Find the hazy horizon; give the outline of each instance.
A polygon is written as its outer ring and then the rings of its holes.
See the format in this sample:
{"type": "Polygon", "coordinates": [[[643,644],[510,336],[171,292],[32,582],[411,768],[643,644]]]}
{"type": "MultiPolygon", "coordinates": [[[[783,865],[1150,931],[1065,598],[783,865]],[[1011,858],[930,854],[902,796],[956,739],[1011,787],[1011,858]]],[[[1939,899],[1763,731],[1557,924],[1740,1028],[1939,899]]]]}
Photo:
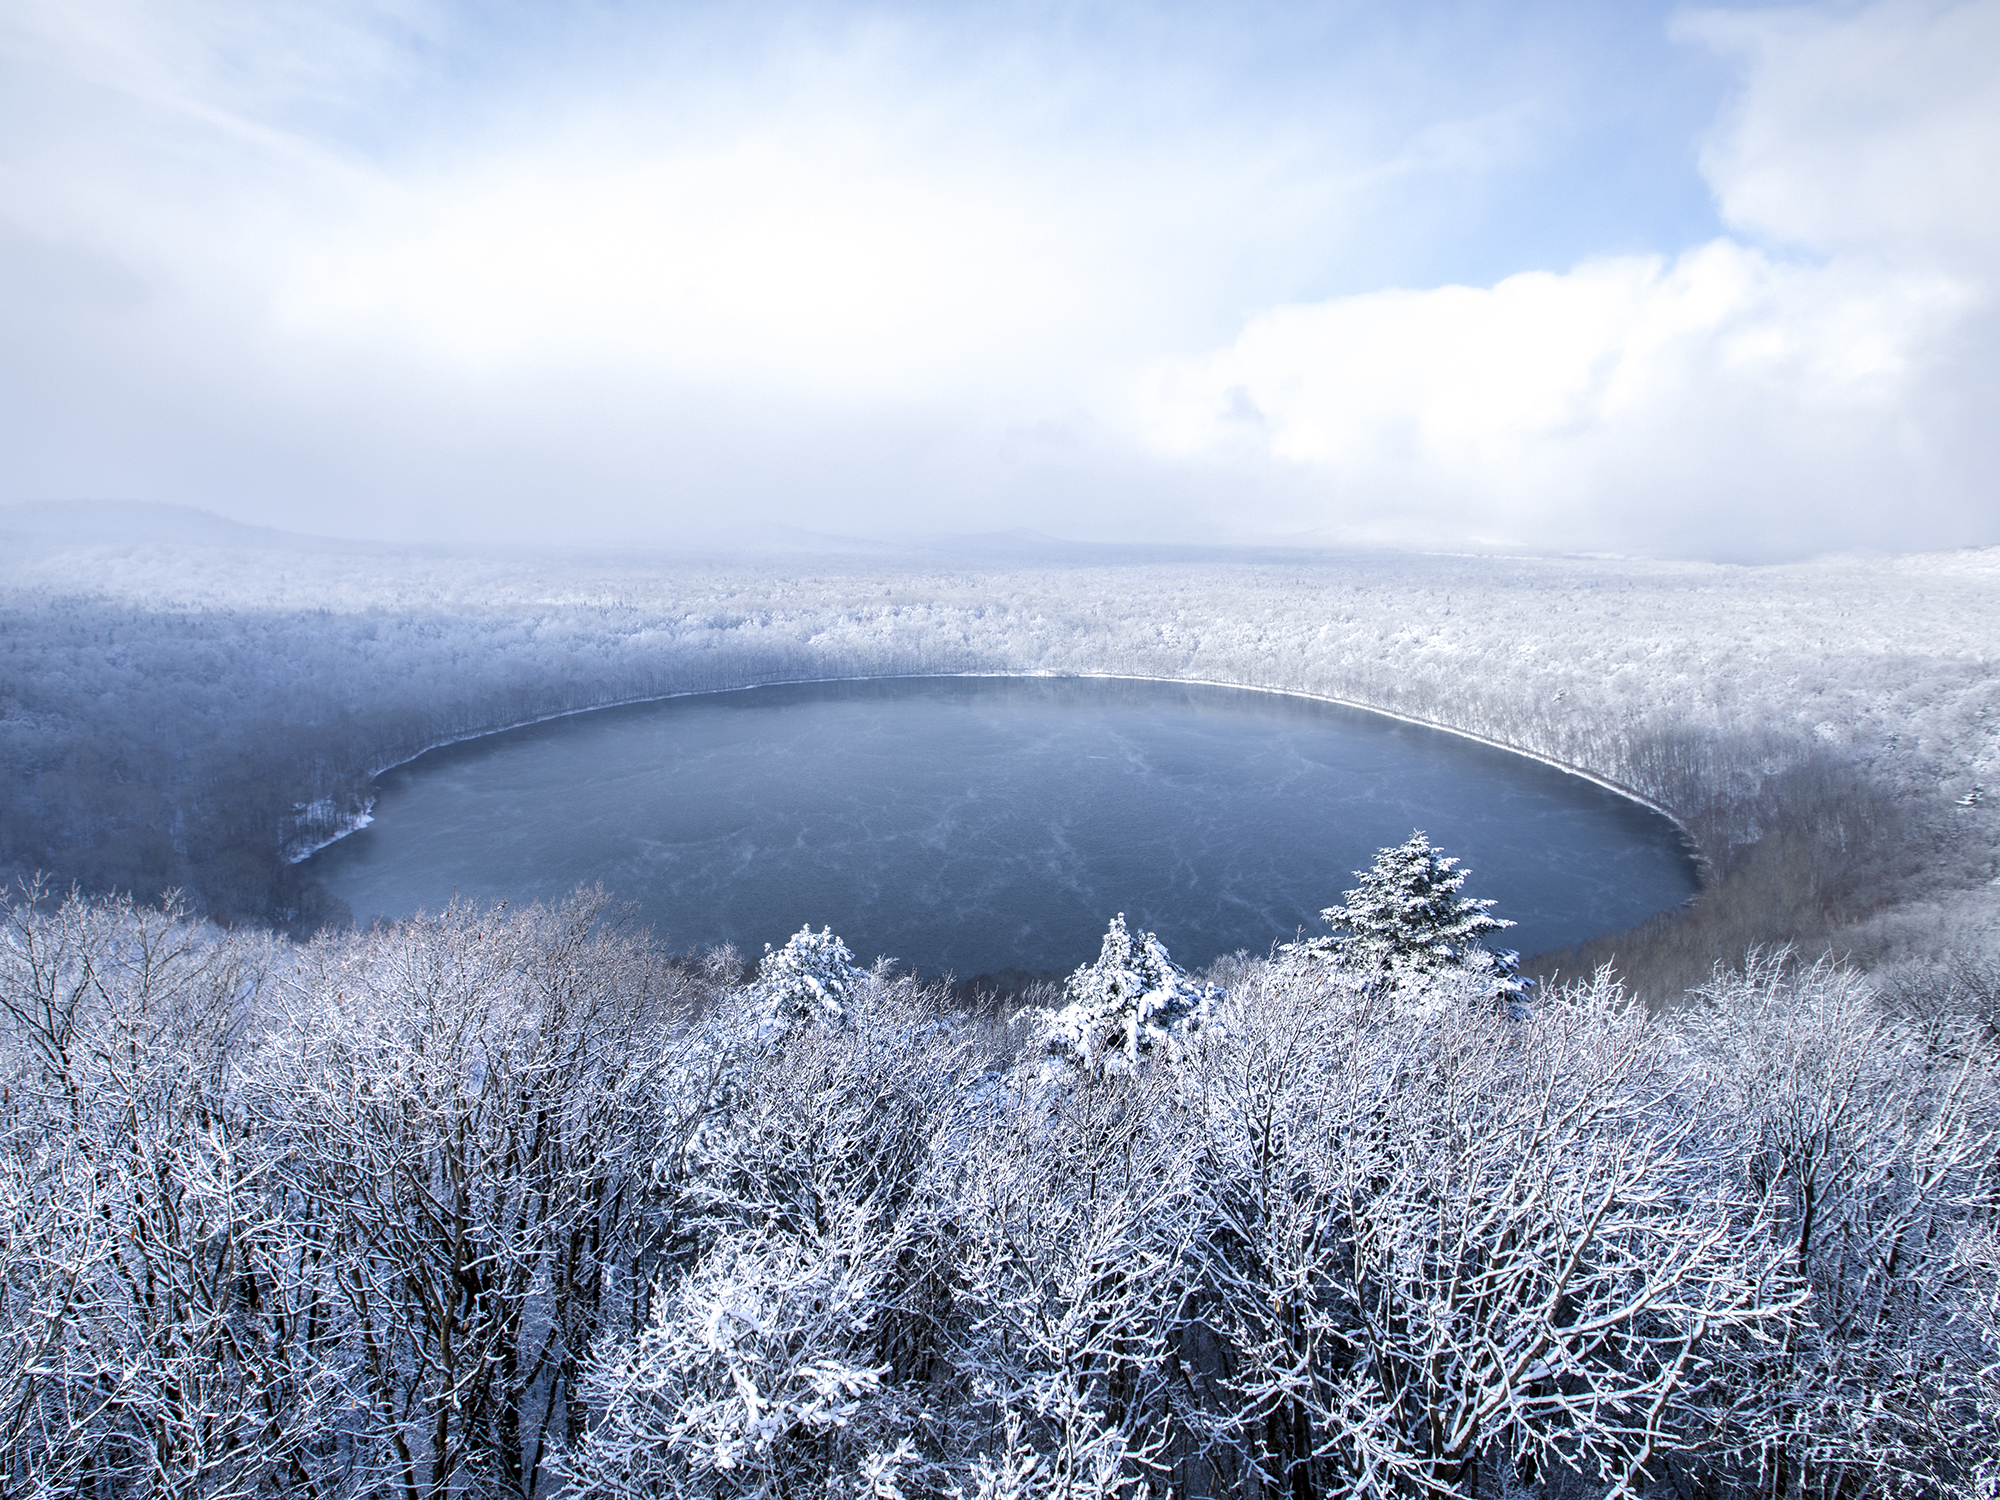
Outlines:
{"type": "Polygon", "coordinates": [[[2000,543],[1993,484],[1999,206],[1986,179],[2000,142],[2000,0],[1710,8],[1564,3],[1277,6],[1231,15],[1186,5],[936,8],[905,4],[615,5],[568,12],[423,0],[364,5],[20,1],[0,19],[0,313],[6,502],[113,499],[185,504],[251,525],[395,543],[658,547],[780,529],[869,540],[1029,531],[1072,542],[1604,552],[1744,561],[2000,543]]]}
{"type": "Polygon", "coordinates": [[[0,502],[0,535],[29,536],[58,548],[207,547],[430,555],[559,562],[565,565],[740,562],[761,568],[807,561],[815,568],[836,565],[1020,567],[1153,561],[1203,563],[1450,558],[1504,562],[1559,561],[1738,567],[1807,566],[2000,548],[2000,542],[1899,550],[1865,545],[1746,559],[1723,551],[1630,553],[1549,545],[1544,547],[1325,539],[1307,535],[1266,540],[1098,540],[1024,526],[982,531],[944,529],[903,534],[818,531],[790,524],[722,526],[661,536],[598,539],[464,536],[417,540],[314,528],[240,520],[210,508],[170,501],[82,500],[0,502]]]}

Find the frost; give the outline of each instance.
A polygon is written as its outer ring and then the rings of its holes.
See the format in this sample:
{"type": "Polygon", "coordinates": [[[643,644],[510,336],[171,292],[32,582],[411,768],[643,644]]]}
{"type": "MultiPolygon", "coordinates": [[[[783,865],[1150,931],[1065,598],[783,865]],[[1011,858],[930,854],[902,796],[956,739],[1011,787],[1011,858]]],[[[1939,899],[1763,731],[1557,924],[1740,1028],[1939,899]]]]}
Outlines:
{"type": "Polygon", "coordinates": [[[850,1005],[868,984],[869,975],[855,964],[852,952],[826,927],[816,934],[808,924],[775,951],[767,944],[753,988],[766,1036],[778,1037],[804,1021],[841,1021],[850,1005]]]}
{"type": "Polygon", "coordinates": [[[1413,982],[1446,975],[1472,980],[1491,993],[1515,996],[1525,991],[1525,982],[1517,977],[1518,953],[1488,949],[1479,939],[1516,924],[1491,915],[1492,900],[1463,897],[1459,893],[1470,872],[1458,869],[1459,859],[1439,853],[1420,829],[1401,846],[1381,848],[1370,870],[1355,872],[1361,884],[1345,893],[1346,901],[1321,912],[1334,933],[1283,948],[1284,957],[1296,964],[1337,963],[1350,972],[1396,987],[1411,987],[1413,982]]]}
{"type": "MultiPolygon", "coordinates": [[[[1603,972],[1510,1017],[1454,963],[1405,968],[1391,985],[1334,953],[1234,961],[1226,996],[1189,981],[1154,937],[1115,921],[1063,1007],[1097,1071],[940,1008],[944,997],[905,979],[861,982],[829,932],[809,929],[792,957],[815,978],[780,1045],[713,1046],[767,1024],[776,976],[674,959],[608,926],[601,894],[554,909],[471,909],[298,945],[120,901],[17,904],[0,941],[0,1367],[0,1459],[24,1496],[468,1493],[529,1489],[622,1500],[808,1495],[863,1500],[1128,1500],[1163,1493],[1633,1494],[1659,1465],[1719,1475],[1719,1493],[1765,1493],[1778,1452],[1844,1494],[1983,1494],[2000,1477],[2000,1264],[1994,1241],[1993,974],[1967,967],[1957,1007],[1892,1013],[1884,993],[1844,966],[1761,952],[1657,1014],[1603,972]]],[[[1461,924],[1456,869],[1426,855],[1461,924]]]]}
{"type": "Polygon", "coordinates": [[[1190,1037],[1199,1031],[1218,992],[1211,986],[1198,983],[1173,964],[1164,944],[1152,932],[1129,933],[1123,912],[1112,918],[1097,960],[1076,970],[1065,984],[1066,1005],[1037,1017],[1045,1050],[1077,1070],[1092,1074],[1136,1070],[1147,1057],[1177,1057],[1190,1037]]]}

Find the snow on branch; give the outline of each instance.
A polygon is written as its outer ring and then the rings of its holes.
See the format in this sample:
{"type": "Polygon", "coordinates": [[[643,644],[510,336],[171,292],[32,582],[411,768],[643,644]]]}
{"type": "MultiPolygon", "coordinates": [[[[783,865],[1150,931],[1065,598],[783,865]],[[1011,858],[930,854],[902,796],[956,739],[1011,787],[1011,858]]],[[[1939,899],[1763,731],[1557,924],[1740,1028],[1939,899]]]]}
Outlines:
{"type": "Polygon", "coordinates": [[[1177,1056],[1189,1037],[1201,1028],[1217,990],[1194,980],[1172,962],[1166,947],[1153,932],[1131,933],[1121,912],[1109,924],[1098,959],[1077,969],[1065,983],[1066,1004],[1054,1011],[1039,1013],[1042,1045],[1049,1054],[1086,1074],[1137,1070],[1147,1056],[1177,1056]]]}
{"type": "Polygon", "coordinates": [[[870,976],[855,964],[854,956],[842,940],[825,927],[815,934],[809,923],[775,951],[767,944],[752,990],[757,1006],[762,1035],[779,1038],[794,1026],[811,1021],[841,1021],[867,984],[870,976]]]}
{"type": "Polygon", "coordinates": [[[1292,960],[1305,965],[1332,961],[1393,988],[1447,974],[1479,981],[1493,994],[1516,996],[1527,986],[1517,975],[1519,953],[1488,948],[1481,939],[1516,924],[1490,914],[1495,901],[1459,895],[1470,872],[1458,868],[1460,861],[1435,849],[1420,829],[1402,845],[1382,848],[1369,870],[1356,872],[1359,884],[1345,893],[1345,902],[1324,909],[1322,919],[1336,931],[1283,949],[1292,960]]]}

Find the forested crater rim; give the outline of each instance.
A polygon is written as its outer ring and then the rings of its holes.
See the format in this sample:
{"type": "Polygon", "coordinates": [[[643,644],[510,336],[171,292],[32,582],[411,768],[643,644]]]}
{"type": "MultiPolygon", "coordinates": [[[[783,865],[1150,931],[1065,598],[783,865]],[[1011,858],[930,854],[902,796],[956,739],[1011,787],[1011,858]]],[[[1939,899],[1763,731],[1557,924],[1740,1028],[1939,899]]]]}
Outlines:
{"type": "MultiPolygon", "coordinates": [[[[643,695],[554,712],[442,739],[370,771],[371,784],[390,771],[442,749],[546,723],[612,710],[694,698],[713,697],[775,688],[874,682],[982,680],[1143,682],[1215,688],[1272,695],[1337,706],[1453,736],[1548,766],[1603,788],[1667,820],[1674,827],[1696,871],[1698,886],[1707,888],[1714,866],[1683,818],[1664,805],[1619,782],[1575,764],[1463,728],[1336,695],[1218,679],[1164,676],[1123,672],[969,671],[947,672],[879,673],[811,678],[785,678],[726,687],[643,695]]],[[[293,855],[289,863],[298,864],[367,825],[370,819],[365,817],[293,855]]]]}

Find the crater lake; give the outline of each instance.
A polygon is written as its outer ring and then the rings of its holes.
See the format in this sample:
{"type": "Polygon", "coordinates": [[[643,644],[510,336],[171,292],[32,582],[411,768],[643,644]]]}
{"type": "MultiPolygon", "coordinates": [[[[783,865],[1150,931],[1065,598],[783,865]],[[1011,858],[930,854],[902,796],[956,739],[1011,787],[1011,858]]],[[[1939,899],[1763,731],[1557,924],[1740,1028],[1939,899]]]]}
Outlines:
{"type": "Polygon", "coordinates": [[[1495,899],[1494,913],[1518,924],[1495,941],[1529,954],[1627,928],[1695,893],[1696,866],[1667,818],[1582,776],[1460,736],[1309,698],[1243,689],[1111,678],[941,677],[766,686],[591,711],[440,747],[380,776],[372,823],[311,856],[310,867],[362,922],[437,909],[457,894],[484,902],[550,900],[601,881],[674,947],[733,945],[751,959],[805,925],[831,926],[864,962],[885,954],[927,975],[1062,972],[1093,958],[1112,914],[1157,932],[1184,966],[1326,930],[1320,919],[1382,848],[1421,830],[1471,873],[1462,894],[1495,899]]]}

